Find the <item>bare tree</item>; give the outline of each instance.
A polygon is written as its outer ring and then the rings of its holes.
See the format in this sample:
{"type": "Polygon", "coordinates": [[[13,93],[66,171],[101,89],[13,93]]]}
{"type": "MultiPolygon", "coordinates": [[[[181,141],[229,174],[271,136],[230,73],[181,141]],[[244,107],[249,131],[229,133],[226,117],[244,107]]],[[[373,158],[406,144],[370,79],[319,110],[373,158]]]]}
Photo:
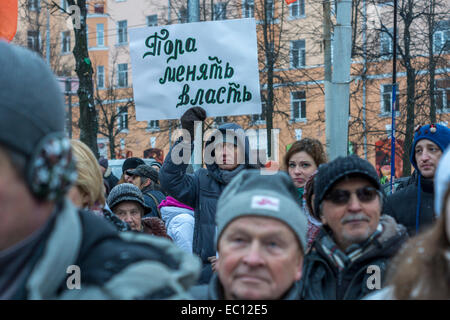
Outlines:
{"type": "Polygon", "coordinates": [[[92,79],[93,72],[92,63],[89,57],[86,32],[87,28],[87,7],[86,0],[67,0],[68,9],[76,9],[68,11],[64,8],[60,7],[58,3],[52,1],[53,8],[60,10],[73,18],[73,29],[75,36],[75,45],[72,51],[75,59],[75,71],[79,80],[79,87],[77,92],[79,100],[80,114],[79,122],[80,132],[80,140],[90,147],[94,154],[99,157],[97,142],[98,125],[97,120],[97,115],[95,107],[93,82],[92,79]]]}

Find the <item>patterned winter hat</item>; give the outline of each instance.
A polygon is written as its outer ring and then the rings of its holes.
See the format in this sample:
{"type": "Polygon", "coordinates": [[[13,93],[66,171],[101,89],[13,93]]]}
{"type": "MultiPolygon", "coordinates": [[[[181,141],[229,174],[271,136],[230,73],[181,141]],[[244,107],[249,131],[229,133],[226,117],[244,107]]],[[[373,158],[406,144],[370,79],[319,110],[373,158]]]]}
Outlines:
{"type": "Polygon", "coordinates": [[[450,143],[450,129],[442,125],[438,124],[427,124],[429,125],[421,126],[417,127],[414,135],[414,139],[411,150],[410,155],[410,160],[415,169],[418,170],[418,167],[415,158],[415,154],[414,150],[416,145],[420,140],[425,139],[429,140],[433,142],[440,148],[443,153],[450,143]]]}
{"type": "Polygon", "coordinates": [[[144,209],[145,213],[152,209],[146,206],[144,200],[143,195],[140,189],[136,186],[132,184],[128,183],[123,183],[114,187],[111,191],[108,197],[107,202],[109,208],[113,211],[116,206],[122,202],[127,201],[133,201],[139,203],[144,209]]]}

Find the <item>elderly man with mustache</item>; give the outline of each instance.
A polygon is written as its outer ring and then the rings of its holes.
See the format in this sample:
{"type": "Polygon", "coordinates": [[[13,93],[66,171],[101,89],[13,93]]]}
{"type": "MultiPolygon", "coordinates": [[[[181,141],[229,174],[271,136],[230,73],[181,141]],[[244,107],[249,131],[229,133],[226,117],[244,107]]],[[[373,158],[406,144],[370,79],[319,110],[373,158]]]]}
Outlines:
{"type": "Polygon", "coordinates": [[[372,291],[382,287],[387,264],[407,238],[406,227],[396,223],[392,217],[385,215],[381,215],[383,207],[383,192],[375,168],[367,161],[354,156],[340,157],[329,163],[320,166],[314,182],[314,213],[323,224],[318,236],[304,259],[300,298],[305,299],[351,300],[360,299],[372,291]]]}

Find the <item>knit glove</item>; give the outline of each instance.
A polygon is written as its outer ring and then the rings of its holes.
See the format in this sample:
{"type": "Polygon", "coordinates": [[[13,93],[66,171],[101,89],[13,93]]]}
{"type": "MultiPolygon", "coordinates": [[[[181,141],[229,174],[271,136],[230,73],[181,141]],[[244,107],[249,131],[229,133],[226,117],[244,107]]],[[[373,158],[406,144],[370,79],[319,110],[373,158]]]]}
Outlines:
{"type": "Polygon", "coordinates": [[[203,108],[199,107],[193,107],[189,109],[183,114],[183,115],[180,120],[181,122],[182,128],[186,130],[190,133],[191,140],[193,140],[194,136],[194,121],[204,121],[206,118],[206,112],[203,108]]]}

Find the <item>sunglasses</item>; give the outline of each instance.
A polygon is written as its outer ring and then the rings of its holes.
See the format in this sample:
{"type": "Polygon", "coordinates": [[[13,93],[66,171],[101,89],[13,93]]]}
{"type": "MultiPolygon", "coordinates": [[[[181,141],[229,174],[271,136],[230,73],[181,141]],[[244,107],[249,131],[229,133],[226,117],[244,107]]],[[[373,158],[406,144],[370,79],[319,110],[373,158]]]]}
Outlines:
{"type": "Polygon", "coordinates": [[[354,192],[351,192],[347,190],[336,189],[327,194],[324,199],[332,202],[337,205],[343,205],[348,203],[350,199],[352,193],[357,193],[356,194],[360,202],[367,203],[373,201],[376,197],[376,196],[380,194],[378,190],[372,187],[364,187],[358,189],[354,192]]]}

